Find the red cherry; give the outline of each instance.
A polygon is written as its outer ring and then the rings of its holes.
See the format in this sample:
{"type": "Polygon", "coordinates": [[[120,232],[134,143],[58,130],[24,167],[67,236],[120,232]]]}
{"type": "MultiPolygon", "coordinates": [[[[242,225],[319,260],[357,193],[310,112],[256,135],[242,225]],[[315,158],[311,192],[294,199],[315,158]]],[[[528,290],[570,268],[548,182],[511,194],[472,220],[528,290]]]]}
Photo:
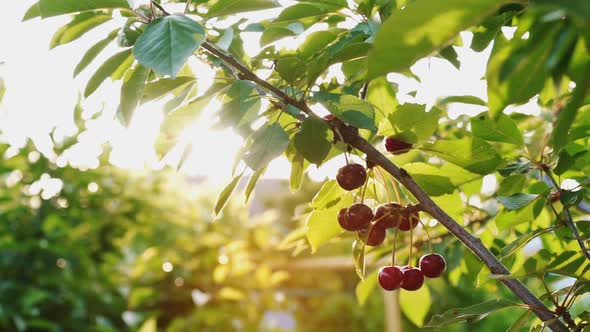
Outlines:
{"type": "Polygon", "coordinates": [[[323,118],[324,120],[329,121],[333,120],[335,116],[332,114],[327,114],[329,115],[325,115],[323,118]]]}
{"type": "Polygon", "coordinates": [[[346,213],[346,217],[347,223],[350,229],[355,230],[360,230],[367,227],[370,223],[373,218],[373,214],[371,208],[366,205],[361,203],[357,203],[349,207],[346,213]]]}
{"type": "Polygon", "coordinates": [[[381,287],[385,290],[392,291],[400,288],[401,284],[403,280],[403,273],[398,266],[388,266],[384,267],[379,270],[378,276],[378,280],[381,287]]]}
{"type": "Polygon", "coordinates": [[[401,205],[394,203],[388,203],[378,207],[375,213],[374,220],[376,224],[380,227],[387,229],[388,228],[392,228],[396,227],[400,224],[401,218],[401,205]]]}
{"type": "Polygon", "coordinates": [[[402,216],[401,221],[398,227],[399,229],[403,231],[407,231],[416,227],[419,222],[419,215],[417,211],[415,211],[411,213],[403,213],[402,216]]]}
{"type": "Polygon", "coordinates": [[[406,290],[413,291],[417,290],[421,288],[424,282],[424,276],[421,270],[415,267],[406,266],[402,268],[403,275],[403,279],[400,287],[406,290]]]}
{"type": "Polygon", "coordinates": [[[348,221],[346,214],[348,210],[347,208],[344,208],[340,210],[338,216],[338,222],[340,226],[344,229],[348,231],[354,231],[349,224],[348,221]]]}
{"type": "Polygon", "coordinates": [[[385,140],[385,146],[387,151],[391,152],[395,155],[397,155],[402,154],[407,152],[412,148],[412,144],[410,144],[400,140],[393,137],[387,137],[385,140]]]}
{"type": "Polygon", "coordinates": [[[336,179],[339,185],[345,190],[350,191],[361,187],[365,183],[367,176],[365,169],[362,165],[354,163],[343,166],[339,169],[337,174],[336,179]]]}
{"type": "Polygon", "coordinates": [[[443,256],[436,253],[432,253],[423,256],[420,258],[419,263],[420,268],[425,277],[432,278],[436,278],[441,276],[446,269],[446,262],[443,256]]]}
{"type": "Polygon", "coordinates": [[[366,244],[370,246],[378,246],[382,244],[383,243],[386,236],[386,230],[383,228],[379,227],[375,224],[374,226],[364,230],[364,234],[368,231],[370,232],[369,233],[367,237],[366,244]]]}

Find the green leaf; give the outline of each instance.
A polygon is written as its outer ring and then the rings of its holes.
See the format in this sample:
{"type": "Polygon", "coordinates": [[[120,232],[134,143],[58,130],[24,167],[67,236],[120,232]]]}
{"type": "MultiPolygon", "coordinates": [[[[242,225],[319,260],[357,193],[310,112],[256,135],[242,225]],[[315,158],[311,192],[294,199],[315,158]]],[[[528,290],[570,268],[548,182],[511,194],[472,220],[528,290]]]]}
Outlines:
{"type": "Polygon", "coordinates": [[[473,37],[471,47],[474,51],[479,52],[483,51],[494,39],[501,30],[502,26],[510,20],[517,12],[505,12],[499,15],[489,17],[483,21],[481,25],[475,29],[473,33],[473,37]]]}
{"type": "Polygon", "coordinates": [[[260,46],[264,46],[273,42],[279,40],[283,38],[292,36],[296,34],[292,29],[280,27],[270,27],[264,31],[260,39],[260,46]]]}
{"type": "Polygon", "coordinates": [[[496,224],[499,230],[504,230],[519,224],[530,222],[536,219],[542,211],[544,204],[544,200],[537,200],[534,204],[530,204],[523,208],[518,210],[513,211],[505,210],[500,211],[496,217],[496,224]]]}
{"type": "Polygon", "coordinates": [[[442,99],[436,104],[440,106],[441,107],[443,107],[451,103],[459,103],[476,105],[483,106],[487,106],[487,103],[480,98],[475,96],[468,95],[464,95],[462,96],[449,96],[442,99]]]}
{"type": "Polygon", "coordinates": [[[493,172],[502,161],[500,157],[490,144],[478,138],[473,138],[465,137],[461,139],[449,140],[439,140],[431,144],[422,144],[419,149],[434,155],[466,169],[474,173],[481,174],[488,174],[493,172]]]}
{"type": "Polygon", "coordinates": [[[306,235],[311,247],[313,253],[315,253],[319,247],[338,235],[343,231],[337,220],[337,216],[341,208],[350,206],[353,202],[353,197],[350,195],[345,195],[337,204],[328,209],[318,210],[314,210],[308,217],[306,221],[307,232],[306,235]]]}
{"type": "Polygon", "coordinates": [[[150,318],[143,323],[139,329],[138,332],[157,332],[157,319],[155,318],[150,318]]]}
{"type": "Polygon", "coordinates": [[[116,54],[105,61],[97,70],[89,80],[86,86],[84,93],[84,97],[88,97],[98,89],[98,88],[106,79],[114,74],[122,68],[127,68],[133,62],[133,57],[131,53],[131,48],[116,54]]]}
{"type": "Polygon", "coordinates": [[[118,29],[109,34],[106,38],[102,39],[90,48],[89,48],[75,68],[73,76],[75,77],[87,67],[98,55],[101,52],[110,44],[117,35],[118,29]]]}
{"type": "Polygon", "coordinates": [[[146,84],[141,101],[141,103],[146,103],[164,97],[174,90],[183,86],[189,83],[195,82],[196,78],[191,76],[180,76],[175,78],[171,79],[164,78],[152,83],[146,84]]]}
{"type": "Polygon", "coordinates": [[[458,58],[458,55],[455,49],[452,45],[451,45],[444,48],[439,51],[439,56],[445,59],[450,63],[458,70],[460,70],[460,62],[458,58]]]}
{"type": "Polygon", "coordinates": [[[245,162],[251,169],[256,170],[267,165],[271,161],[283,153],[286,149],[289,143],[289,137],[284,130],[278,123],[271,124],[273,125],[263,127],[253,134],[251,138],[251,145],[248,152],[244,155],[243,159],[245,162]]]}
{"type": "Polygon", "coordinates": [[[137,60],[145,66],[150,68],[160,74],[174,77],[184,65],[188,59],[206,39],[206,34],[204,29],[196,22],[185,16],[177,15],[172,15],[154,20],[136,42],[133,48],[133,52],[137,60]]]}
{"type": "Polygon", "coordinates": [[[298,20],[308,17],[322,16],[329,11],[319,6],[306,3],[300,3],[286,8],[282,11],[274,22],[282,22],[298,20]]]}
{"type": "Polygon", "coordinates": [[[301,187],[303,179],[304,170],[303,163],[303,159],[304,159],[302,155],[298,153],[295,158],[292,162],[290,176],[290,189],[293,193],[298,191],[301,187]]]}
{"type": "Polygon", "coordinates": [[[36,3],[29,7],[29,8],[25,13],[22,20],[23,22],[38,17],[42,16],[41,15],[39,4],[40,3],[36,3]]]}
{"type": "Polygon", "coordinates": [[[369,83],[366,99],[375,106],[377,110],[379,110],[382,115],[385,116],[395,111],[398,107],[399,103],[396,97],[396,94],[391,83],[384,77],[380,77],[373,80],[369,83]]]}
{"type": "Polygon", "coordinates": [[[314,197],[309,205],[315,210],[328,209],[334,206],[339,203],[346,193],[338,184],[336,180],[331,180],[324,183],[322,187],[314,197]]]}
{"type": "Polygon", "coordinates": [[[300,79],[305,75],[306,71],[306,63],[301,59],[297,56],[289,56],[285,57],[282,57],[277,60],[276,63],[275,69],[284,80],[289,83],[294,83],[300,79]]]}
{"type": "Polygon", "coordinates": [[[219,115],[221,125],[230,125],[238,128],[249,124],[258,117],[261,105],[260,96],[254,85],[250,82],[242,80],[233,82],[223,96],[222,101],[222,106],[219,115]]]}
{"type": "Polygon", "coordinates": [[[242,171],[242,173],[234,177],[230,183],[223,189],[218,198],[215,204],[215,214],[217,215],[221,211],[228,201],[239,182],[242,177],[244,173],[242,171]]]}
{"type": "Polygon", "coordinates": [[[3,79],[1,77],[0,79],[0,102],[2,102],[4,96],[6,91],[6,87],[3,79]]]}
{"type": "Polygon", "coordinates": [[[375,123],[375,110],[371,104],[352,95],[345,95],[319,92],[314,94],[314,99],[322,103],[329,111],[331,113],[341,120],[352,126],[363,129],[376,130],[375,123]]]}
{"type": "Polygon", "coordinates": [[[454,38],[462,31],[479,22],[502,6],[505,1],[487,0],[474,1],[470,0],[449,0],[445,1],[429,0],[417,0],[409,3],[403,10],[394,11],[390,17],[383,23],[375,38],[375,42],[368,59],[368,77],[373,78],[391,72],[403,72],[418,60],[429,55],[437,50],[449,45],[454,38]]]}
{"type": "Polygon", "coordinates": [[[522,208],[529,204],[541,195],[528,194],[524,193],[518,193],[507,197],[499,196],[495,198],[509,211],[517,210],[522,208]]]}
{"type": "Polygon", "coordinates": [[[359,281],[355,288],[355,292],[358,303],[362,306],[366,303],[367,299],[376,287],[378,283],[378,271],[375,271],[359,281]]]}
{"type": "Polygon", "coordinates": [[[254,172],[252,176],[250,178],[245,191],[245,203],[247,203],[251,194],[253,191],[257,183],[261,176],[265,173],[266,169],[266,167],[262,167],[254,172]]]}
{"type": "Polygon", "coordinates": [[[526,102],[542,89],[548,73],[545,63],[551,54],[551,47],[556,29],[545,35],[542,40],[526,44],[522,46],[514,40],[507,45],[502,47],[504,37],[500,33],[495,45],[486,70],[489,110],[491,118],[496,119],[506,106],[513,104],[521,104],[526,102]]]}
{"type": "Polygon", "coordinates": [[[75,17],[72,21],[58,29],[56,33],[53,36],[50,42],[50,48],[52,49],[58,46],[66,44],[79,38],[89,31],[112,19],[111,15],[91,13],[81,13],[75,17]]]}
{"type": "Polygon", "coordinates": [[[405,164],[404,168],[424,190],[429,195],[434,196],[438,196],[446,194],[450,194],[454,192],[455,186],[445,174],[438,168],[429,164],[420,162],[405,164]]]}
{"type": "Polygon", "coordinates": [[[363,280],[365,276],[365,250],[366,246],[364,241],[358,238],[353,242],[353,256],[355,263],[355,271],[358,277],[363,280]]]}
{"type": "Polygon", "coordinates": [[[425,286],[416,291],[411,292],[401,291],[399,300],[401,309],[405,316],[407,318],[415,325],[422,328],[424,325],[425,319],[430,309],[432,303],[429,289],[425,284],[425,286]]]}
{"type": "Polygon", "coordinates": [[[129,3],[125,0],[39,0],[39,8],[42,18],[85,11],[104,9],[124,8],[129,9],[129,3]]]}
{"type": "Polygon", "coordinates": [[[135,68],[127,72],[123,80],[120,99],[119,112],[124,124],[128,125],[144,91],[145,83],[150,71],[149,69],[138,63],[135,68]]]}
{"type": "Polygon", "coordinates": [[[325,160],[332,146],[332,134],[328,125],[322,120],[314,117],[310,117],[303,122],[300,129],[294,136],[294,144],[298,151],[310,162],[319,165],[325,160]]]}
{"type": "Polygon", "coordinates": [[[382,122],[379,128],[379,134],[385,136],[393,136],[405,142],[413,144],[427,140],[438,128],[438,122],[442,114],[441,110],[435,107],[426,113],[426,105],[410,104],[408,103],[403,105],[398,106],[396,110],[387,116],[387,121],[382,122]]]}
{"type": "Polygon", "coordinates": [[[305,59],[310,58],[319,51],[335,40],[338,35],[335,31],[317,31],[310,34],[305,40],[298,48],[297,51],[300,56],[305,59]]]}
{"type": "Polygon", "coordinates": [[[546,267],[546,271],[585,280],[590,280],[590,264],[586,258],[581,252],[573,251],[566,251],[561,253],[550,262],[546,267]]]}
{"type": "Polygon", "coordinates": [[[502,260],[513,254],[518,250],[523,247],[533,239],[541,235],[553,230],[553,228],[541,228],[543,229],[538,229],[532,232],[530,232],[520,236],[515,240],[504,247],[501,251],[500,256],[502,260]]]}
{"type": "Polygon", "coordinates": [[[519,332],[528,322],[533,312],[530,310],[525,310],[519,317],[509,328],[506,332],[519,332]]]}
{"type": "Polygon", "coordinates": [[[590,90],[590,63],[588,63],[584,71],[585,74],[576,86],[572,94],[572,97],[563,110],[558,114],[556,123],[552,132],[551,142],[555,151],[560,151],[565,146],[568,141],[568,136],[572,125],[575,119],[579,109],[583,104],[586,96],[590,90]]]}
{"type": "Polygon", "coordinates": [[[483,319],[490,314],[496,311],[516,305],[510,301],[502,299],[495,300],[492,300],[464,308],[447,310],[443,315],[435,315],[425,327],[439,327],[468,321],[471,322],[483,319]]]}
{"type": "Polygon", "coordinates": [[[267,9],[278,7],[280,5],[274,0],[218,0],[210,7],[206,15],[206,17],[210,18],[241,13],[252,11],[262,10],[267,9]]]}
{"type": "Polygon", "coordinates": [[[501,113],[496,121],[492,120],[487,112],[482,112],[471,119],[471,131],[473,132],[473,136],[478,137],[487,141],[500,142],[512,144],[520,146],[524,145],[524,140],[520,131],[513,120],[507,115],[501,113]]]}
{"type": "Polygon", "coordinates": [[[522,192],[527,179],[525,175],[521,174],[514,174],[510,175],[502,180],[498,189],[497,195],[502,196],[509,196],[517,193],[522,192]]]}
{"type": "Polygon", "coordinates": [[[562,189],[560,191],[560,202],[565,206],[575,206],[577,205],[583,200],[584,196],[584,191],[582,190],[574,191],[562,189]]]}

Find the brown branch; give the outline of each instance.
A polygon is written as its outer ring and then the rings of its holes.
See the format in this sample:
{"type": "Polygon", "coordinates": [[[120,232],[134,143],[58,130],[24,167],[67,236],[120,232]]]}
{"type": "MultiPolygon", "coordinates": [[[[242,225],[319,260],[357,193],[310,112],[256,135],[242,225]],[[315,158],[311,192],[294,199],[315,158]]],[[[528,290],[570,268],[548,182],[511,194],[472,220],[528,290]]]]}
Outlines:
{"type": "MultiPolygon", "coordinates": [[[[367,159],[380,166],[402,184],[418,201],[422,210],[428,213],[435,218],[478,257],[488,267],[492,274],[509,275],[509,270],[485,247],[480,239],[475,237],[468,232],[440,208],[423,190],[405,170],[400,168],[394,164],[373,146],[358,134],[358,129],[348,126],[340,121],[328,121],[334,131],[341,132],[344,142],[366,154],[367,159]]],[[[242,79],[252,81],[282,100],[286,104],[291,104],[309,116],[316,116],[303,100],[294,100],[281,90],[259,77],[232,57],[218,50],[211,43],[205,42],[203,48],[238,70],[242,79]]],[[[499,280],[527,305],[531,308],[533,312],[555,332],[567,332],[568,328],[552,314],[550,310],[523,284],[519,280],[506,278],[499,280]]]]}

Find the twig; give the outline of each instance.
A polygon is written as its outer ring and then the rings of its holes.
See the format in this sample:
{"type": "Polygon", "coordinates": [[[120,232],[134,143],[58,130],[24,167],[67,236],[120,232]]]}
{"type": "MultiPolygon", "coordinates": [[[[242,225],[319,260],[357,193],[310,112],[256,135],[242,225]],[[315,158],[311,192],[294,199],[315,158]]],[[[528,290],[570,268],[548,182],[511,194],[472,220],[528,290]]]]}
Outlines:
{"type": "Polygon", "coordinates": [[[191,0],[187,0],[185,10],[184,9],[184,14],[187,14],[189,12],[189,8],[191,4],[191,0]]]}
{"type": "MultiPolygon", "coordinates": [[[[590,253],[583,240],[580,236],[578,231],[573,221],[573,218],[567,204],[563,204],[563,211],[566,217],[564,221],[570,229],[574,237],[578,243],[581,249],[583,254],[586,258],[590,260],[590,253]]],[[[561,188],[552,175],[551,170],[545,166],[541,168],[544,171],[556,190],[561,193],[561,188]]]]}
{"type": "MultiPolygon", "coordinates": [[[[417,199],[422,209],[436,219],[477,256],[490,270],[493,274],[510,275],[509,270],[483,245],[482,241],[469,233],[440,208],[423,190],[406,171],[395,165],[371,144],[358,134],[358,130],[337,121],[328,121],[334,130],[338,129],[343,136],[344,142],[366,154],[367,158],[384,169],[402,184],[417,199]]],[[[207,41],[201,46],[209,52],[235,68],[241,73],[242,79],[249,80],[256,83],[279,98],[285,103],[294,106],[309,116],[316,116],[303,100],[297,101],[291,99],[286,93],[259,77],[232,57],[218,50],[207,41]]],[[[506,278],[499,280],[525,303],[542,321],[547,323],[554,332],[567,332],[568,328],[560,321],[556,319],[547,307],[523,284],[519,280],[506,278]]],[[[305,114],[298,114],[297,119],[305,118],[305,114]]]]}
{"type": "Polygon", "coordinates": [[[164,16],[168,16],[171,14],[165,10],[160,4],[152,0],[150,3],[154,6],[156,7],[162,12],[164,16]]]}

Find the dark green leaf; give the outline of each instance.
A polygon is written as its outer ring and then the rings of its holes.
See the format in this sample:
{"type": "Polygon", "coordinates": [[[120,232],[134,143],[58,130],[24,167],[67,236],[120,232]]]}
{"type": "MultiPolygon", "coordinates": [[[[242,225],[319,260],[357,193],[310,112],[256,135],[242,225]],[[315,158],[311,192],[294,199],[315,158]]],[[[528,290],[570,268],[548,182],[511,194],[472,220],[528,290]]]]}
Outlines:
{"type": "Polygon", "coordinates": [[[449,44],[460,32],[479,22],[499,8],[505,1],[487,0],[480,1],[462,0],[449,0],[445,1],[429,0],[417,0],[408,4],[404,10],[394,11],[390,17],[384,22],[376,36],[374,45],[369,54],[368,67],[368,77],[373,78],[391,72],[401,72],[407,69],[418,60],[449,44]]]}
{"type": "Polygon", "coordinates": [[[584,196],[584,191],[582,190],[574,191],[562,189],[560,191],[560,202],[565,206],[574,206],[578,204],[583,200],[584,196]]]}
{"type": "Polygon", "coordinates": [[[196,78],[191,76],[180,76],[173,79],[161,79],[155,82],[150,83],[146,85],[141,99],[141,103],[145,103],[161,98],[165,96],[174,90],[183,86],[189,83],[195,82],[196,78]]]}
{"type": "Polygon", "coordinates": [[[89,31],[112,19],[111,15],[91,13],[81,13],[75,17],[72,21],[59,29],[53,36],[50,42],[50,48],[54,48],[58,46],[66,44],[79,38],[89,31]]]}
{"type": "Polygon", "coordinates": [[[333,139],[331,131],[328,125],[323,120],[311,117],[303,121],[301,128],[294,136],[294,144],[298,151],[310,162],[319,165],[325,160],[331,148],[333,139]]]}
{"type": "Polygon", "coordinates": [[[289,143],[289,137],[284,130],[279,124],[275,123],[269,126],[266,126],[258,130],[251,138],[251,144],[248,152],[244,155],[243,159],[245,162],[251,169],[256,170],[267,165],[271,161],[283,153],[286,149],[289,143]]]}
{"type": "Polygon", "coordinates": [[[265,173],[266,169],[266,166],[255,171],[249,180],[245,191],[245,203],[247,203],[251,194],[253,191],[257,183],[261,176],[265,173]]]}
{"type": "Polygon", "coordinates": [[[578,110],[583,104],[585,97],[590,89],[590,63],[588,63],[584,70],[585,74],[580,82],[576,86],[572,94],[572,97],[562,111],[557,115],[557,119],[552,133],[551,142],[552,140],[554,150],[559,151],[566,145],[571,127],[576,117],[578,110]]]}
{"type": "MultiPolygon", "coordinates": [[[[550,33],[534,43],[520,40],[514,41],[502,47],[505,42],[497,41],[487,66],[486,76],[488,83],[488,100],[490,116],[495,120],[507,105],[525,103],[542,89],[547,75],[549,74],[544,62],[550,57],[554,34],[558,31],[554,28],[550,33]]],[[[498,36],[503,38],[503,34],[498,36]]]]}
{"type": "Polygon", "coordinates": [[[117,34],[118,30],[114,30],[116,31],[111,32],[107,37],[101,40],[94,45],[90,48],[88,50],[77,65],[74,70],[74,78],[87,67],[98,55],[102,51],[113,41],[117,34]]]}
{"type": "Polygon", "coordinates": [[[469,321],[470,322],[476,321],[484,318],[493,312],[516,305],[510,301],[502,299],[492,300],[464,308],[458,309],[452,309],[441,315],[435,315],[425,327],[440,327],[452,324],[469,321]]]}
{"type": "Polygon", "coordinates": [[[465,138],[453,140],[439,140],[431,144],[422,144],[419,149],[439,157],[474,173],[481,174],[488,174],[494,171],[502,161],[500,157],[490,144],[478,138],[471,138],[465,137],[465,138]]]}
{"type": "Polygon", "coordinates": [[[210,18],[241,13],[252,11],[262,10],[277,7],[280,5],[274,0],[218,0],[210,6],[206,16],[210,18]]]}
{"type": "Polygon", "coordinates": [[[144,91],[145,83],[149,73],[149,69],[138,63],[135,68],[127,72],[123,80],[121,91],[119,110],[121,118],[124,124],[128,125],[144,91]]]}
{"type": "Polygon", "coordinates": [[[215,205],[215,214],[219,214],[219,213],[223,208],[226,204],[243,175],[243,171],[242,173],[234,177],[230,183],[223,189],[218,198],[215,205]]]}
{"type": "Polygon", "coordinates": [[[205,40],[206,37],[204,29],[196,22],[185,16],[177,15],[172,15],[154,20],[136,42],[133,48],[133,52],[137,60],[145,66],[152,69],[158,73],[163,75],[176,76],[178,72],[190,57],[205,40]]]}
{"type": "Polygon", "coordinates": [[[445,59],[451,63],[457,70],[460,70],[460,62],[458,58],[458,55],[456,51],[452,45],[451,45],[444,48],[439,51],[439,56],[445,59]]]}
{"type": "Polygon", "coordinates": [[[118,71],[120,71],[124,68],[128,68],[133,61],[133,57],[131,53],[131,48],[116,54],[105,61],[97,70],[89,80],[86,86],[84,93],[84,97],[87,97],[94,93],[99,86],[109,77],[113,75],[118,71]]]}
{"type": "Polygon", "coordinates": [[[326,93],[314,93],[314,99],[320,102],[334,115],[341,120],[355,127],[364,129],[375,130],[375,110],[371,104],[352,95],[345,95],[326,93]]]}
{"type": "Polygon", "coordinates": [[[534,200],[540,196],[538,195],[529,194],[523,193],[519,193],[506,197],[499,196],[496,198],[508,211],[517,210],[523,208],[534,200]]]}
{"type": "Polygon", "coordinates": [[[471,47],[474,51],[479,52],[483,51],[494,39],[504,25],[506,23],[517,13],[512,11],[510,12],[505,12],[499,15],[489,17],[482,22],[481,26],[475,28],[471,45],[471,47]]]}
{"type": "Polygon", "coordinates": [[[45,18],[47,17],[86,11],[101,9],[105,9],[124,8],[129,9],[129,3],[125,0],[39,0],[39,9],[42,17],[45,18]]]}

